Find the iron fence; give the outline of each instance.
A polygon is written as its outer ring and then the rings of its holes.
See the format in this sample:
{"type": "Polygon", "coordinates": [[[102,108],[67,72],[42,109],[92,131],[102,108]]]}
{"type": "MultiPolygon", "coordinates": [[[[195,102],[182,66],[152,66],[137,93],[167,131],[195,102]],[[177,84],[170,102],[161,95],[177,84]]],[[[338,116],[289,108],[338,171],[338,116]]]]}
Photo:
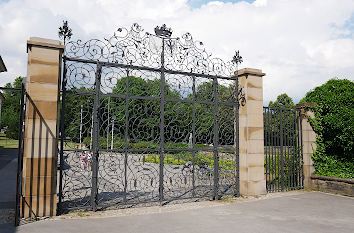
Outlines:
{"type": "Polygon", "coordinates": [[[303,163],[302,148],[301,111],[297,109],[293,109],[272,107],[263,107],[264,121],[264,138],[266,187],[268,192],[283,191],[303,188],[303,163]]]}

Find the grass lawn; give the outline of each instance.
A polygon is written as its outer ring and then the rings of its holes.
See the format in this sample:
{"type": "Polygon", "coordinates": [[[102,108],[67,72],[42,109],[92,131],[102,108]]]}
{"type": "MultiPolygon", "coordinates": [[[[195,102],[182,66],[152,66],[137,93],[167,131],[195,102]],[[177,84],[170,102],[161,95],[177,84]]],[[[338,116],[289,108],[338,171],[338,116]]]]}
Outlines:
{"type": "Polygon", "coordinates": [[[5,134],[0,134],[0,148],[18,148],[18,140],[11,139],[7,138],[5,134]]]}

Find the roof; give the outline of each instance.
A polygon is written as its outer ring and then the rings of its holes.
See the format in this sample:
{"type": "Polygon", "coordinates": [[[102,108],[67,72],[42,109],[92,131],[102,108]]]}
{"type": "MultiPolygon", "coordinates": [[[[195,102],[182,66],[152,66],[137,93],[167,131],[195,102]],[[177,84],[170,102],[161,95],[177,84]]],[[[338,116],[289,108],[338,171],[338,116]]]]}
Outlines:
{"type": "Polygon", "coordinates": [[[7,69],[0,55],[0,72],[6,72],[7,70],[7,69]]]}

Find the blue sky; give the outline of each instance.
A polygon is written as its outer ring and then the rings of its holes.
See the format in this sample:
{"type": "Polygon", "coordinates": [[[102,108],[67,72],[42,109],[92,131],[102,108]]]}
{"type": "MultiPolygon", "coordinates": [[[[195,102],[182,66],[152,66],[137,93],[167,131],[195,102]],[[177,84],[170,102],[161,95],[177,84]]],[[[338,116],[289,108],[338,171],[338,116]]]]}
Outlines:
{"type": "MultiPolygon", "coordinates": [[[[189,0],[188,3],[191,7],[195,8],[199,8],[203,5],[207,4],[208,2],[217,1],[215,0],[189,0]]],[[[250,3],[254,1],[255,0],[218,0],[218,1],[226,3],[229,2],[234,3],[238,2],[245,1],[250,3]]]]}

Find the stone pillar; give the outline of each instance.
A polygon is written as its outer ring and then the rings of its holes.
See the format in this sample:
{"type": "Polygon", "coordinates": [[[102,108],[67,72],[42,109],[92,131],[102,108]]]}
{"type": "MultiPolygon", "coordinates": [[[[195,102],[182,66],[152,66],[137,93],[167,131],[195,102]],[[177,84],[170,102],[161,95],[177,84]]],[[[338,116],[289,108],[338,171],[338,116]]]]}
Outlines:
{"type": "Polygon", "coordinates": [[[266,181],[264,175],[264,134],[263,111],[263,85],[262,78],[265,74],[261,70],[246,68],[238,71],[239,79],[239,84],[245,95],[245,102],[244,106],[240,105],[239,114],[239,128],[240,152],[239,150],[240,158],[239,157],[240,164],[240,194],[247,196],[254,196],[266,194],[266,181]]]}
{"type": "Polygon", "coordinates": [[[316,104],[312,103],[301,103],[303,104],[298,104],[297,103],[296,108],[301,109],[301,113],[302,135],[303,157],[303,165],[304,183],[304,187],[307,188],[311,187],[312,182],[311,181],[311,176],[314,171],[315,171],[311,157],[314,152],[316,149],[316,134],[313,130],[308,120],[309,117],[312,118],[314,117],[314,113],[308,107],[312,107],[316,104]]]}
{"type": "Polygon", "coordinates": [[[26,103],[25,128],[24,137],[24,152],[23,159],[21,213],[21,217],[26,217],[51,216],[56,214],[56,207],[57,203],[56,196],[57,190],[56,186],[57,166],[58,142],[58,116],[61,64],[62,53],[65,47],[59,41],[32,37],[27,42],[28,64],[27,70],[26,87],[27,94],[26,103]]]}

